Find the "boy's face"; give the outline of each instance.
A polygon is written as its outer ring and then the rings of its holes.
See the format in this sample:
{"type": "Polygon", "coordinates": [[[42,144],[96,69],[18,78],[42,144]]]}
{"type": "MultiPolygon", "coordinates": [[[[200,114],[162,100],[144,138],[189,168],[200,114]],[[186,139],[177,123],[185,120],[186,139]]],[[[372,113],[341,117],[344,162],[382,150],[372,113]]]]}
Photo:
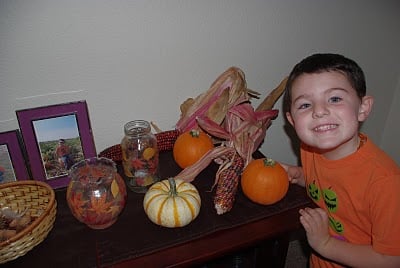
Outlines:
{"type": "Polygon", "coordinates": [[[294,127],[300,139],[306,144],[315,148],[322,153],[331,158],[341,158],[355,151],[358,145],[358,134],[359,122],[364,121],[366,119],[372,105],[372,98],[368,96],[361,101],[345,75],[339,72],[332,71],[312,74],[303,74],[296,79],[292,86],[292,101],[290,109],[290,113],[286,114],[288,120],[294,127]]]}

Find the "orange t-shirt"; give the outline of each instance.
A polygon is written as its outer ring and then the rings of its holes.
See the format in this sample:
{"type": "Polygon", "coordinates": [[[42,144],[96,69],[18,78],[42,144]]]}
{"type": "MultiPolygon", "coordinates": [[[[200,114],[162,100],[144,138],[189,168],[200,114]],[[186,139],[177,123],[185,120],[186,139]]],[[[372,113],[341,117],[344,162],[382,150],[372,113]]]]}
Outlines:
{"type": "MultiPolygon", "coordinates": [[[[387,255],[400,256],[400,168],[388,155],[374,144],[365,135],[360,134],[365,141],[363,145],[354,153],[342,159],[336,160],[329,160],[318,154],[313,152],[303,143],[301,147],[301,159],[306,181],[307,193],[317,205],[328,212],[330,225],[329,231],[332,236],[354,244],[371,245],[376,252],[387,255]]],[[[311,267],[342,267],[323,260],[315,255],[311,255],[311,267]]]]}

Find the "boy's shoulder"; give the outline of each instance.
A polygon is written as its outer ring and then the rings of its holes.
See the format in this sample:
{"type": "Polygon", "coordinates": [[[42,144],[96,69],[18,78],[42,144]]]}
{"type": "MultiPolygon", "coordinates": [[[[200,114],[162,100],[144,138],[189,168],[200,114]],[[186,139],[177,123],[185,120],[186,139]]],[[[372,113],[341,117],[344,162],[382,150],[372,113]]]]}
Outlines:
{"type": "Polygon", "coordinates": [[[318,161],[318,165],[330,169],[335,169],[339,166],[342,166],[341,170],[348,170],[346,169],[354,170],[354,167],[362,168],[369,171],[374,170],[373,174],[391,175],[396,174],[400,175],[400,168],[392,158],[383,150],[364,134],[360,134],[364,141],[361,147],[354,153],[344,158],[337,160],[329,160],[321,156],[317,153],[313,152],[313,149],[304,143],[301,144],[301,156],[302,164],[312,164],[313,161],[318,161]]]}
{"type": "Polygon", "coordinates": [[[365,161],[366,161],[375,168],[382,170],[385,170],[389,172],[393,172],[399,174],[400,174],[400,168],[394,160],[383,150],[378,146],[370,139],[365,135],[363,134],[366,138],[366,141],[364,145],[359,149],[359,153],[358,155],[365,161]]]}

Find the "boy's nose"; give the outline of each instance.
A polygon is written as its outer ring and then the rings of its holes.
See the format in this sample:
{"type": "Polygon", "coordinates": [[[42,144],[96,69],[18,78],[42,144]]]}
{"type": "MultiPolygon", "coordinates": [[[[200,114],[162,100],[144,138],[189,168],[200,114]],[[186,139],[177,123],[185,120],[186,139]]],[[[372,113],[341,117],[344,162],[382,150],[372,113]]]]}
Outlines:
{"type": "Polygon", "coordinates": [[[324,116],[329,114],[329,112],[327,108],[323,105],[314,105],[313,114],[312,113],[313,118],[320,118],[324,116]]]}

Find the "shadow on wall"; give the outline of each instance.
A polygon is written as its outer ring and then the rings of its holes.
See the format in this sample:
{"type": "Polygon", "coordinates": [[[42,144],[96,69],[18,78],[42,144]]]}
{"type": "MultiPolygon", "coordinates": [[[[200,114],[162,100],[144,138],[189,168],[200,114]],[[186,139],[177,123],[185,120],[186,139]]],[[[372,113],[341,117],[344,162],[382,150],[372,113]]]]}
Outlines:
{"type": "Polygon", "coordinates": [[[297,164],[300,166],[301,165],[300,154],[300,141],[294,129],[287,119],[286,117],[286,113],[287,109],[285,106],[285,104],[283,100],[280,108],[284,115],[283,117],[285,122],[283,128],[286,134],[290,139],[291,143],[291,148],[293,152],[296,156],[297,160],[297,164]]]}
{"type": "Polygon", "coordinates": [[[296,156],[298,165],[301,165],[300,154],[300,141],[294,129],[287,120],[286,118],[285,121],[284,130],[286,134],[290,138],[292,151],[293,151],[296,156]]]}

